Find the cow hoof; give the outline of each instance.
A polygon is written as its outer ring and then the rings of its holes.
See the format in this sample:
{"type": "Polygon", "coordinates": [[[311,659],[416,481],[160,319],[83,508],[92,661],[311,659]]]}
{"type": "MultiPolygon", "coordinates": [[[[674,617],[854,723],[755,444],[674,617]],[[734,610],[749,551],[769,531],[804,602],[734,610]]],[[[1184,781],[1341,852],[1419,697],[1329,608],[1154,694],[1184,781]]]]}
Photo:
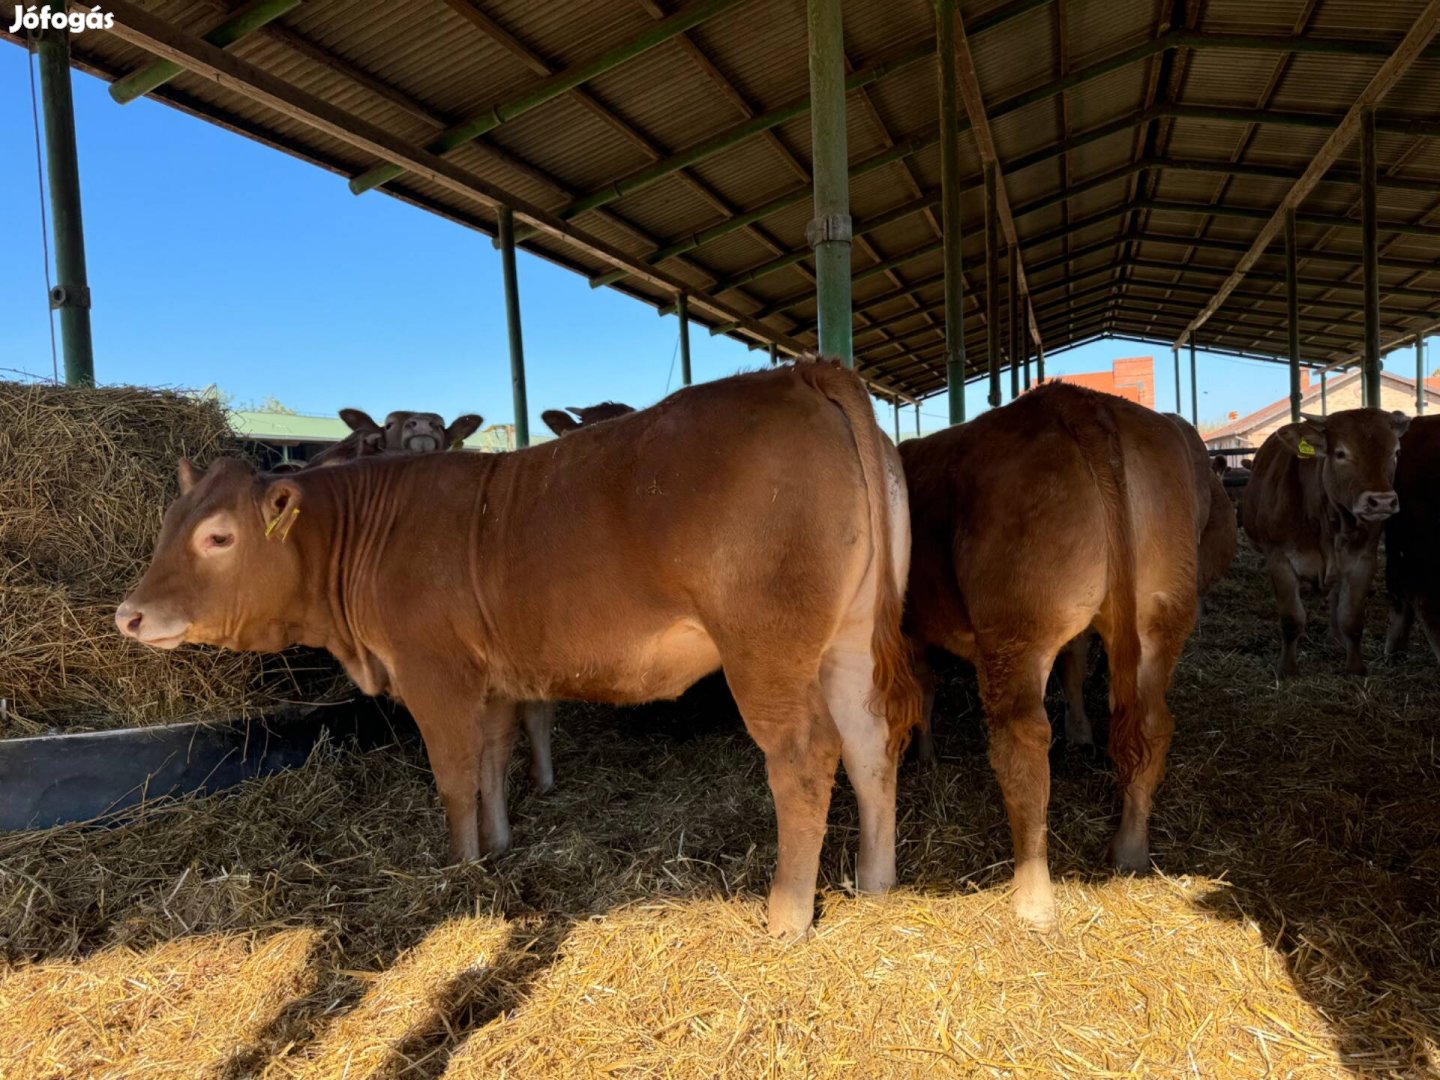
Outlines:
{"type": "Polygon", "coordinates": [[[544,795],[550,793],[554,788],[554,780],[553,776],[536,776],[532,775],[530,778],[532,789],[536,794],[544,795]]]}
{"type": "Polygon", "coordinates": [[[807,936],[813,922],[814,897],[807,897],[804,903],[792,902],[773,895],[770,901],[767,923],[768,934],[773,938],[785,942],[797,941],[807,936]]]}
{"type": "Polygon", "coordinates": [[[1118,839],[1112,844],[1110,853],[1112,865],[1118,873],[1139,876],[1147,875],[1152,869],[1148,846],[1143,844],[1123,844],[1118,839]]]}
{"type": "Polygon", "coordinates": [[[1014,908],[1017,919],[1025,928],[1038,933],[1047,934],[1055,930],[1058,924],[1057,908],[1053,896],[1036,897],[1017,892],[1014,901],[1014,908]]]}

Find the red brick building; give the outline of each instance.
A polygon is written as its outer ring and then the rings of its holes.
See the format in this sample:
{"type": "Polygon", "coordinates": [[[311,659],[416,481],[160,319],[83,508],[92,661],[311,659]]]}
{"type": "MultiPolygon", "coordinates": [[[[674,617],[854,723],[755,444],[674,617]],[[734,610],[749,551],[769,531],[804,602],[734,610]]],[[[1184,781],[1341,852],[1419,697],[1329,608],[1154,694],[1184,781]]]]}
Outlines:
{"type": "Polygon", "coordinates": [[[1055,381],[1069,383],[1122,397],[1153,409],[1155,405],[1154,370],[1153,356],[1119,359],[1113,363],[1111,371],[1060,375],[1048,377],[1046,381],[1055,381]]]}

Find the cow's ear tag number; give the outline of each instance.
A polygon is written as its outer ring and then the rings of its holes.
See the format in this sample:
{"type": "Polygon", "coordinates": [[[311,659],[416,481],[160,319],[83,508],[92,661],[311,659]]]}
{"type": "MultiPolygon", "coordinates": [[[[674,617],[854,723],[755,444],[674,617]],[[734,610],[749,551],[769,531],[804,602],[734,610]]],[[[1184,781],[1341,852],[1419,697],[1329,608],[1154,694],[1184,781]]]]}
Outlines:
{"type": "Polygon", "coordinates": [[[290,531],[299,515],[300,508],[296,506],[272,520],[265,530],[265,536],[268,541],[272,535],[279,526],[281,543],[287,542],[290,531]]]}
{"type": "Polygon", "coordinates": [[[1301,458],[1314,458],[1316,455],[1316,450],[1314,446],[1308,442],[1305,438],[1301,437],[1298,444],[1297,451],[1297,456],[1301,458]]]}

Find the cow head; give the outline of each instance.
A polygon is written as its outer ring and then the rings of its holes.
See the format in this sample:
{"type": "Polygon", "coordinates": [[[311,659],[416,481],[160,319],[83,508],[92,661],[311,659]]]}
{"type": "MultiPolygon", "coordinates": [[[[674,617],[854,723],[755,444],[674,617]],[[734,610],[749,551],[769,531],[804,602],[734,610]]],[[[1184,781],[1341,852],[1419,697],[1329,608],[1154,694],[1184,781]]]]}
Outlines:
{"type": "Polygon", "coordinates": [[[568,412],[573,413],[575,418],[560,410],[546,410],[540,415],[543,421],[558,436],[562,436],[580,428],[619,417],[635,411],[633,407],[617,402],[604,402],[588,407],[569,407],[568,412]]]}
{"type": "Polygon", "coordinates": [[[180,496],[167,508],[149,569],[118,607],[114,621],[122,634],[148,645],[168,649],[183,643],[200,643],[251,651],[277,651],[303,640],[303,629],[295,621],[302,573],[297,543],[289,537],[301,517],[301,488],[295,479],[260,475],[246,462],[230,459],[217,460],[202,476],[183,458],[179,464],[180,496]]]}
{"type": "Polygon", "coordinates": [[[482,417],[472,414],[462,415],[447,427],[439,414],[428,412],[394,411],[387,416],[384,426],[384,449],[389,452],[418,453],[446,450],[456,447],[481,425],[482,417]]]}
{"type": "Polygon", "coordinates": [[[1389,519],[1399,508],[1393,483],[1400,438],[1411,422],[1403,413],[1366,408],[1340,411],[1326,416],[1304,415],[1301,423],[1288,425],[1275,434],[1284,445],[1303,459],[1312,459],[1319,465],[1322,486],[1328,499],[1363,522],[1374,523],[1389,519]]]}

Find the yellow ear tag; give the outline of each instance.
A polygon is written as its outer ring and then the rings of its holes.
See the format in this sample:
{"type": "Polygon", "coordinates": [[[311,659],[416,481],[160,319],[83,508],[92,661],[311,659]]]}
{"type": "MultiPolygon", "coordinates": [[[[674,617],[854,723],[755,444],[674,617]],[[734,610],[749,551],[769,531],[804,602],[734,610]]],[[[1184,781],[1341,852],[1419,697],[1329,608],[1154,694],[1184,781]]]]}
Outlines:
{"type": "Polygon", "coordinates": [[[281,532],[281,543],[287,542],[289,534],[300,512],[300,507],[293,507],[291,510],[276,517],[265,529],[265,536],[268,541],[282,521],[285,521],[285,526],[281,532]]]}
{"type": "Polygon", "coordinates": [[[1312,458],[1316,456],[1316,448],[1303,437],[1301,437],[1298,444],[1297,451],[1297,456],[1301,458],[1312,458]]]}

